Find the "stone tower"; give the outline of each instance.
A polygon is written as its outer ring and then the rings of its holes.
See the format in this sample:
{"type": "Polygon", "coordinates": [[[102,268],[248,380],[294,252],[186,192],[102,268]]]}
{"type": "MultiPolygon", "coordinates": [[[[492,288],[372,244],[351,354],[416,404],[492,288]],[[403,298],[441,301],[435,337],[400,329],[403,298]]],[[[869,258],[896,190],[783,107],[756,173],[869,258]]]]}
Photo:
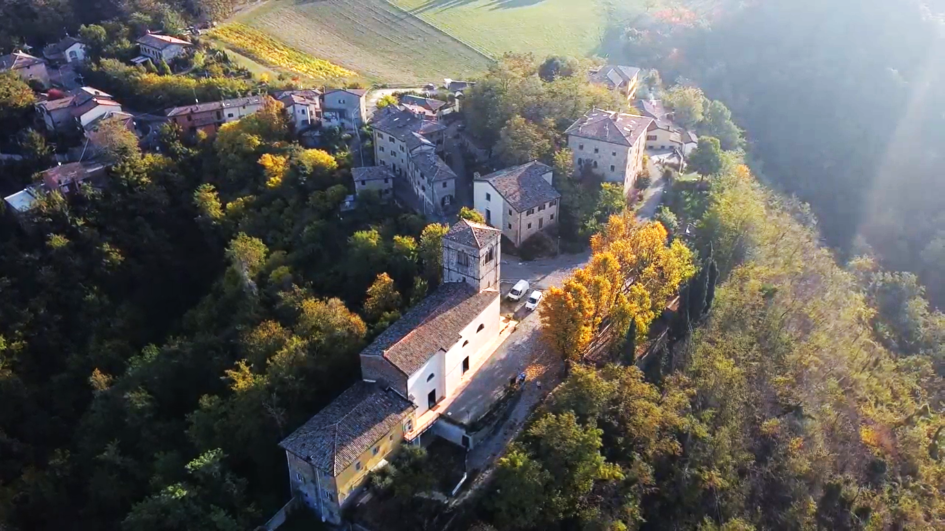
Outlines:
{"type": "Polygon", "coordinates": [[[487,290],[499,291],[501,248],[501,231],[489,226],[465,220],[461,220],[449,230],[443,240],[443,283],[464,282],[476,288],[481,292],[487,290]]]}

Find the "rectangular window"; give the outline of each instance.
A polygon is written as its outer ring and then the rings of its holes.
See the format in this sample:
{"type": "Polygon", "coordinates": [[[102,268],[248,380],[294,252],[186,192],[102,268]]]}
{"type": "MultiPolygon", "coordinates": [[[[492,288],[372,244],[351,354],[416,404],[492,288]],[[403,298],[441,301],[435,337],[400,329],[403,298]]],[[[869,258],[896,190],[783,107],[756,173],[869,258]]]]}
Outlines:
{"type": "Polygon", "coordinates": [[[462,365],[462,370],[463,374],[464,374],[469,371],[470,365],[469,361],[469,357],[468,356],[463,360],[462,365]]]}
{"type": "Polygon", "coordinates": [[[387,184],[388,184],[389,180],[389,178],[384,178],[384,183],[387,184]]]}
{"type": "Polygon", "coordinates": [[[403,152],[405,151],[404,146],[402,145],[400,146],[399,147],[400,151],[403,152]]]}
{"type": "Polygon", "coordinates": [[[530,215],[534,214],[535,210],[534,208],[530,209],[526,212],[526,215],[530,215]]]}
{"type": "Polygon", "coordinates": [[[457,255],[457,263],[462,266],[468,266],[469,264],[469,259],[468,255],[464,252],[463,251],[459,251],[457,255]]]}
{"type": "Polygon", "coordinates": [[[557,204],[557,200],[556,199],[552,200],[549,204],[552,206],[556,205],[557,204]]]}
{"type": "Polygon", "coordinates": [[[612,152],[612,156],[616,157],[614,156],[616,156],[616,152],[614,152],[616,151],[612,152]]]}
{"type": "Polygon", "coordinates": [[[598,163],[599,162],[595,161],[593,163],[593,168],[597,168],[598,167],[598,163]]]}
{"type": "Polygon", "coordinates": [[[216,114],[217,120],[222,119],[222,113],[219,111],[217,111],[216,114]]]}
{"type": "Polygon", "coordinates": [[[362,180],[361,183],[362,186],[365,186],[366,185],[366,181],[364,180],[362,180]]]}
{"type": "Polygon", "coordinates": [[[528,223],[527,226],[528,229],[531,229],[532,227],[532,223],[528,223]]]}
{"type": "Polygon", "coordinates": [[[391,434],[389,436],[389,441],[393,441],[394,436],[395,435],[391,434]]]}
{"type": "Polygon", "coordinates": [[[379,146],[379,151],[383,153],[385,150],[383,146],[379,146]]]}
{"type": "Polygon", "coordinates": [[[448,183],[447,182],[443,182],[442,184],[442,188],[447,188],[448,183]]]}
{"type": "Polygon", "coordinates": [[[494,248],[489,248],[484,263],[488,264],[489,263],[494,259],[494,248]]]}
{"type": "Polygon", "coordinates": [[[362,465],[360,461],[357,461],[355,465],[355,469],[356,471],[360,471],[362,469],[362,465]]]}
{"type": "Polygon", "coordinates": [[[551,220],[554,220],[554,214],[551,214],[550,217],[551,220]]]}
{"type": "Polygon", "coordinates": [[[610,171],[615,171],[615,166],[613,165],[610,166],[610,171]]]}
{"type": "Polygon", "coordinates": [[[599,148],[594,147],[596,148],[594,148],[594,153],[597,154],[599,153],[599,148]]]}
{"type": "Polygon", "coordinates": [[[486,193],[485,196],[487,201],[491,201],[491,195],[490,193],[486,193]]]}
{"type": "Polygon", "coordinates": [[[539,218],[539,229],[543,228],[543,218],[539,218]]]}
{"type": "Polygon", "coordinates": [[[579,144],[579,150],[582,151],[583,151],[584,146],[583,144],[579,144]]]}
{"type": "Polygon", "coordinates": [[[508,225],[509,230],[510,229],[512,229],[512,225],[510,222],[508,225]]]}
{"type": "Polygon", "coordinates": [[[657,140],[657,136],[655,135],[647,135],[646,140],[649,141],[653,141],[657,140]]]}
{"type": "Polygon", "coordinates": [[[228,113],[228,118],[232,118],[234,117],[233,113],[228,113]]]}
{"type": "Polygon", "coordinates": [[[538,211],[543,211],[546,207],[547,206],[543,204],[538,207],[538,211]]]}
{"type": "Polygon", "coordinates": [[[374,447],[372,450],[372,455],[375,456],[377,455],[379,451],[379,447],[374,447]]]}

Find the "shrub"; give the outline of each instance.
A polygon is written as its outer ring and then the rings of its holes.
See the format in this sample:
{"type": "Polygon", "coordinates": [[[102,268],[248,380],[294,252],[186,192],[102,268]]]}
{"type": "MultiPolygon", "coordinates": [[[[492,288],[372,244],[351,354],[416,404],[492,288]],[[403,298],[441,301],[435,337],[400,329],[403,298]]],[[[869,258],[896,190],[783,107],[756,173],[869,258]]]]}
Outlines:
{"type": "Polygon", "coordinates": [[[540,231],[522,243],[519,250],[521,258],[526,261],[530,261],[536,258],[553,254],[555,250],[555,242],[546,234],[540,231]]]}
{"type": "Polygon", "coordinates": [[[661,206],[654,216],[654,220],[659,222],[666,228],[670,235],[674,234],[678,229],[678,220],[676,215],[666,206],[661,206]]]}
{"type": "Polygon", "coordinates": [[[644,190],[651,185],[651,178],[646,174],[645,174],[636,179],[635,184],[635,188],[640,190],[644,190]]]}

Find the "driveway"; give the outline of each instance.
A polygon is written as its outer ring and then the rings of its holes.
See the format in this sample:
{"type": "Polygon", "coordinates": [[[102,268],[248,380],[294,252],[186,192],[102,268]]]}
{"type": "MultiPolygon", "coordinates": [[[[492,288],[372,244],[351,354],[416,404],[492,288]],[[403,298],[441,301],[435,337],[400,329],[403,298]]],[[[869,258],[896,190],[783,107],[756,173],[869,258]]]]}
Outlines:
{"type": "Polygon", "coordinates": [[[662,175],[662,166],[652,162],[652,159],[649,165],[649,173],[651,181],[651,185],[644,191],[643,198],[640,205],[636,211],[636,216],[642,220],[648,220],[653,218],[662,202],[665,186],[665,182],[662,175]]]}

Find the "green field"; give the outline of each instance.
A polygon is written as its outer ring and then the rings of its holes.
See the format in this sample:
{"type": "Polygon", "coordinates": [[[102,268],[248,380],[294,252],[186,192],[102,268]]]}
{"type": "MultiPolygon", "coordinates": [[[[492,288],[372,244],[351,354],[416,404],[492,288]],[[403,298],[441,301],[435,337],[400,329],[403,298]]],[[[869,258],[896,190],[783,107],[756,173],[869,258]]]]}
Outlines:
{"type": "Polygon", "coordinates": [[[607,27],[627,20],[642,13],[646,0],[391,0],[396,5],[465,42],[498,57],[506,52],[531,52],[540,58],[553,54],[582,57],[601,53],[600,46],[607,27]]]}
{"type": "Polygon", "coordinates": [[[491,59],[384,0],[319,0],[311,2],[297,2],[293,0],[276,0],[236,16],[235,20],[269,34],[292,48],[354,71],[371,81],[412,84],[441,81],[444,77],[461,78],[472,76],[488,68],[491,59]]]}

